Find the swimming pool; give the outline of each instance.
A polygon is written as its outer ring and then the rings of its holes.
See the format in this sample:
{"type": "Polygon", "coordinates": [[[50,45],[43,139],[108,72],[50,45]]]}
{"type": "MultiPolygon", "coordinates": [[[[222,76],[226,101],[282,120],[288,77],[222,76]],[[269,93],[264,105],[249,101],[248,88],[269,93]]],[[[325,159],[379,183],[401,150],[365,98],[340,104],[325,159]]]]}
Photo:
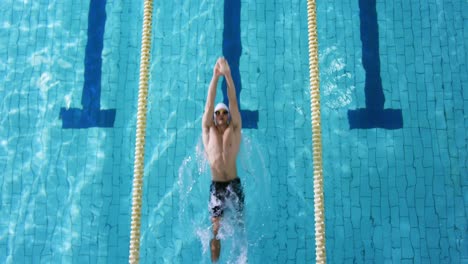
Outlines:
{"type": "MultiPolygon", "coordinates": [[[[322,99],[322,123],[327,244],[328,262],[380,263],[409,262],[461,263],[468,261],[467,228],[467,98],[463,88],[467,86],[466,50],[466,1],[386,2],[370,2],[342,0],[330,4],[320,0],[317,4],[322,99]],[[374,128],[383,123],[395,126],[374,128]],[[384,113],[369,117],[369,113],[384,113]]],[[[0,153],[1,184],[0,261],[8,263],[123,263],[128,261],[131,199],[142,10],[141,2],[125,3],[118,1],[6,1],[0,3],[0,44],[0,96],[1,100],[0,153]]],[[[244,129],[238,167],[246,195],[246,233],[240,237],[226,229],[221,262],[228,263],[314,263],[313,210],[306,1],[231,1],[240,4],[238,27],[242,48],[239,60],[240,103],[250,127],[244,129]]],[[[210,176],[201,145],[201,117],[213,65],[217,57],[226,54],[224,5],[203,1],[173,1],[154,5],[153,42],[148,117],[140,259],[142,263],[209,263],[208,241],[211,233],[207,207],[210,176]]],[[[219,91],[217,100],[224,100],[219,91]]],[[[227,16],[235,18],[235,11],[227,16]]]]}

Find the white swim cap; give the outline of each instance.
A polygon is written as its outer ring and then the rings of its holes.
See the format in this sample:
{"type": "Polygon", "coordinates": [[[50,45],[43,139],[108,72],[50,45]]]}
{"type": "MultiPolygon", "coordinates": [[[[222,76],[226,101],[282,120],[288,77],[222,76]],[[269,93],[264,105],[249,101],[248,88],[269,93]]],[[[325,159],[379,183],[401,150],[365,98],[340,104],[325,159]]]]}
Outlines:
{"type": "Polygon", "coordinates": [[[228,112],[228,116],[227,125],[231,124],[230,123],[231,117],[229,109],[224,103],[220,102],[215,107],[213,116],[213,120],[215,124],[216,125],[217,125],[216,120],[216,112],[222,109],[227,111],[228,112]]]}
{"type": "Polygon", "coordinates": [[[229,112],[229,108],[223,103],[222,102],[218,103],[215,107],[214,112],[219,111],[217,110],[223,109],[229,112]]]}

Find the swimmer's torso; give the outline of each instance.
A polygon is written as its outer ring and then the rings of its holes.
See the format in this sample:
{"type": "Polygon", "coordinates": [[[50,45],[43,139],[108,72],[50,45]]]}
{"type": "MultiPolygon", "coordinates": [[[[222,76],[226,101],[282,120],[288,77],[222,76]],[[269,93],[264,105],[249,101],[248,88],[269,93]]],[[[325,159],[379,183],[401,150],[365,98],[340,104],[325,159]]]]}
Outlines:
{"type": "Polygon", "coordinates": [[[205,146],[208,160],[210,164],[213,181],[229,181],[235,179],[237,176],[236,159],[240,146],[240,139],[241,137],[239,129],[233,129],[233,127],[228,127],[222,135],[213,125],[209,130],[209,139],[205,146]]]}

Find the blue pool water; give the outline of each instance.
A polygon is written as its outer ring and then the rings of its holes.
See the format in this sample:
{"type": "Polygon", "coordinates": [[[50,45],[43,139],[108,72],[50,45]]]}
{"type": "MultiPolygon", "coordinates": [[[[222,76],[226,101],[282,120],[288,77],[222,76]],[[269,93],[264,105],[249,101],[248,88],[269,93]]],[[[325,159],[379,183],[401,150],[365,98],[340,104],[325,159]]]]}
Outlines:
{"type": "MultiPolygon", "coordinates": [[[[327,251],[329,263],[464,263],[468,262],[467,97],[467,7],[466,1],[338,1],[317,1],[318,20],[327,251]]],[[[234,6],[226,11],[222,3],[199,1],[155,2],[146,149],[140,259],[142,263],[210,263],[208,245],[211,233],[208,211],[209,170],[201,142],[201,121],[208,85],[216,58],[223,55],[232,62],[245,124],[238,166],[246,197],[245,233],[235,232],[227,219],[223,231],[222,263],[313,263],[315,259],[309,81],[308,76],[307,15],[305,1],[248,1],[229,1],[234,6]]],[[[0,3],[0,185],[0,263],[128,263],[132,183],[142,12],[142,2],[105,1],[19,1],[5,0],[0,3]]],[[[220,84],[216,101],[225,100],[220,84]]]]}

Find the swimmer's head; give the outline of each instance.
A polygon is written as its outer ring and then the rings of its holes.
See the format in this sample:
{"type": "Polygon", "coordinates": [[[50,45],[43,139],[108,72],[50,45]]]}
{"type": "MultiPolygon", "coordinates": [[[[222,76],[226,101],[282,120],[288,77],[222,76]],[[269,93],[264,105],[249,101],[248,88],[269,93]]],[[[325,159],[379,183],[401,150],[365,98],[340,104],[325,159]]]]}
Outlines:
{"type": "Polygon", "coordinates": [[[219,122],[225,122],[227,126],[228,125],[229,125],[231,118],[229,111],[229,108],[223,103],[218,103],[215,108],[214,110],[214,114],[213,119],[216,126],[217,126],[219,122]]]}

